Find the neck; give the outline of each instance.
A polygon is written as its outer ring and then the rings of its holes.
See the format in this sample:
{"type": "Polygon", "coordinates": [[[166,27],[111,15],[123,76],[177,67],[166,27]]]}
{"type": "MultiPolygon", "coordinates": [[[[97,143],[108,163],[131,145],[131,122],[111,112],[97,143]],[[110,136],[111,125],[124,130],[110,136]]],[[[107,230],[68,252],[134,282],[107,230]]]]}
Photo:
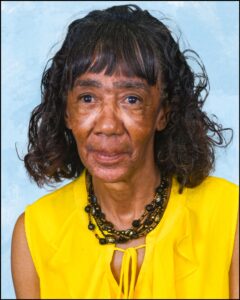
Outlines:
{"type": "Polygon", "coordinates": [[[93,177],[93,184],[95,193],[102,210],[106,214],[106,219],[114,224],[116,229],[126,229],[130,227],[133,220],[137,219],[141,216],[144,211],[145,206],[151,202],[155,194],[155,188],[159,185],[160,181],[160,173],[157,167],[151,172],[143,170],[141,173],[136,174],[125,181],[121,181],[116,183],[106,183],[99,180],[93,177]]]}

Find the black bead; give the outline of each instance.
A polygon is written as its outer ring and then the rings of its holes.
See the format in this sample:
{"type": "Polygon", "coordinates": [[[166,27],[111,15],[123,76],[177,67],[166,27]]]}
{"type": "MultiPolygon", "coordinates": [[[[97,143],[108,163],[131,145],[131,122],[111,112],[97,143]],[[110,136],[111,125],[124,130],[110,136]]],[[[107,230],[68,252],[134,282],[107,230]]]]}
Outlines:
{"type": "Polygon", "coordinates": [[[99,210],[95,210],[95,215],[96,217],[100,217],[101,213],[99,210]]]}
{"type": "Polygon", "coordinates": [[[106,238],[107,243],[115,243],[116,241],[115,237],[111,235],[107,235],[106,238]]]}
{"type": "Polygon", "coordinates": [[[144,222],[145,225],[151,225],[153,222],[154,221],[150,219],[146,219],[144,222]]]}
{"type": "Polygon", "coordinates": [[[131,238],[136,239],[139,237],[137,233],[133,233],[131,236],[131,238]]]}
{"type": "Polygon", "coordinates": [[[103,230],[112,230],[114,226],[113,225],[111,222],[105,222],[103,226],[103,230]]]}
{"type": "Polygon", "coordinates": [[[88,214],[90,212],[91,208],[90,204],[89,206],[88,204],[85,208],[85,210],[88,214]]]}
{"type": "Polygon", "coordinates": [[[99,241],[100,244],[103,245],[107,243],[106,239],[104,238],[100,238],[99,241]]]}
{"type": "Polygon", "coordinates": [[[154,209],[153,205],[149,204],[146,206],[146,210],[149,212],[153,211],[154,209]]]}
{"type": "Polygon", "coordinates": [[[99,205],[96,205],[95,207],[96,211],[101,211],[101,207],[100,209],[99,205]]]}
{"type": "Polygon", "coordinates": [[[140,221],[141,220],[137,219],[132,222],[132,226],[137,228],[138,227],[140,226],[140,221]]]}
{"type": "Polygon", "coordinates": [[[93,230],[95,227],[95,225],[91,223],[89,223],[88,228],[89,230],[93,230]]]}
{"type": "Polygon", "coordinates": [[[162,206],[163,202],[163,200],[161,199],[158,201],[156,201],[156,205],[158,206],[162,206]]]}
{"type": "Polygon", "coordinates": [[[93,204],[97,203],[97,199],[95,195],[91,195],[91,201],[93,204]]]}
{"type": "Polygon", "coordinates": [[[94,217],[96,213],[96,211],[94,207],[93,206],[91,209],[91,213],[94,217]]]}
{"type": "Polygon", "coordinates": [[[106,225],[107,226],[110,228],[113,228],[114,226],[111,222],[108,221],[105,223],[106,225]]]}
{"type": "Polygon", "coordinates": [[[128,236],[132,237],[133,236],[137,233],[133,230],[131,230],[128,232],[128,236]]]}

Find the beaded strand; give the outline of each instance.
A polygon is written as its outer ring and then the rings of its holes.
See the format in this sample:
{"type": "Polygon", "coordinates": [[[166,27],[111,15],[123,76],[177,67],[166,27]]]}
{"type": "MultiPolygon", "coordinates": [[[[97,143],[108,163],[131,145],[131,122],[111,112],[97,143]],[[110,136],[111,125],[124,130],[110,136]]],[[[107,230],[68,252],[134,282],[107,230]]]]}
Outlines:
{"type": "Polygon", "coordinates": [[[98,204],[96,195],[94,193],[91,175],[87,171],[88,200],[88,204],[85,208],[85,210],[88,214],[89,223],[88,225],[88,229],[95,232],[97,226],[104,237],[100,237],[96,232],[95,235],[101,245],[107,244],[124,243],[128,242],[129,240],[136,239],[140,237],[144,236],[155,228],[160,221],[162,217],[166,207],[166,202],[168,195],[169,182],[167,177],[163,176],[160,185],[156,188],[154,197],[151,203],[146,205],[144,212],[139,219],[133,220],[132,227],[126,230],[118,230],[114,229],[114,225],[110,222],[106,220],[105,215],[102,211],[100,205],[98,204]],[[93,220],[95,221],[96,225],[93,224],[93,220]]]}

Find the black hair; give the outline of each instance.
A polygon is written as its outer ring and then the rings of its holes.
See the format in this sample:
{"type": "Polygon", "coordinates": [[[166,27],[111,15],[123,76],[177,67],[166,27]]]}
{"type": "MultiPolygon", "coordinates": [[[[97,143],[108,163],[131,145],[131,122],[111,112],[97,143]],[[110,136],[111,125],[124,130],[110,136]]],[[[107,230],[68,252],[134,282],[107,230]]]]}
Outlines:
{"type": "Polygon", "coordinates": [[[82,18],[74,21],[69,25],[66,37],[60,49],[49,62],[45,68],[42,79],[42,102],[33,111],[30,119],[28,152],[24,158],[25,166],[29,174],[39,186],[60,181],[65,178],[74,178],[80,175],[84,167],[79,157],[75,141],[71,131],[66,127],[64,118],[65,114],[67,94],[72,88],[77,77],[87,72],[99,73],[104,70],[107,76],[119,72],[126,76],[136,76],[146,80],[149,85],[155,85],[161,82],[162,90],[162,105],[169,106],[168,123],[165,129],[155,134],[154,149],[155,160],[160,169],[170,176],[176,176],[182,190],[184,186],[194,187],[202,182],[214,167],[215,160],[214,147],[228,145],[223,135],[224,127],[209,118],[202,108],[209,92],[209,80],[204,66],[196,52],[189,49],[180,51],[179,40],[175,41],[168,27],[162,22],[150,14],[147,10],[143,10],[136,5],[119,5],[103,10],[94,10],[82,18]],[[194,72],[188,63],[191,58],[200,66],[201,72],[194,72]]]}

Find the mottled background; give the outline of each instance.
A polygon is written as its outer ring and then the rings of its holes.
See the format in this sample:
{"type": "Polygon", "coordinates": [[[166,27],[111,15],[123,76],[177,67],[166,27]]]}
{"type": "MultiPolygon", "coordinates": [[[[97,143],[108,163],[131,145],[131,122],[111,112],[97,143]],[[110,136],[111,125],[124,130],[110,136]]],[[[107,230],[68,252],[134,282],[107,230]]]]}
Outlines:
{"type": "Polygon", "coordinates": [[[46,62],[60,46],[66,32],[68,24],[74,19],[82,17],[91,10],[105,8],[113,5],[130,3],[137,4],[142,8],[150,10],[154,16],[161,17],[160,11],[173,20],[166,23],[176,32],[178,26],[183,33],[182,47],[190,47],[197,51],[205,64],[210,79],[211,91],[205,106],[205,110],[218,116],[221,123],[234,129],[234,141],[228,149],[217,152],[217,161],[214,175],[225,178],[238,184],[238,114],[239,110],[238,93],[238,76],[239,56],[238,41],[239,27],[238,23],[239,5],[236,1],[202,1],[175,1],[98,1],[61,1],[52,2],[44,1],[2,1],[2,120],[2,242],[2,299],[15,298],[10,269],[10,251],[12,230],[17,218],[27,205],[48,192],[46,189],[40,189],[30,181],[24,169],[23,164],[16,155],[15,144],[22,158],[26,150],[28,123],[31,111],[40,101],[40,84],[41,74],[46,62]]]}

